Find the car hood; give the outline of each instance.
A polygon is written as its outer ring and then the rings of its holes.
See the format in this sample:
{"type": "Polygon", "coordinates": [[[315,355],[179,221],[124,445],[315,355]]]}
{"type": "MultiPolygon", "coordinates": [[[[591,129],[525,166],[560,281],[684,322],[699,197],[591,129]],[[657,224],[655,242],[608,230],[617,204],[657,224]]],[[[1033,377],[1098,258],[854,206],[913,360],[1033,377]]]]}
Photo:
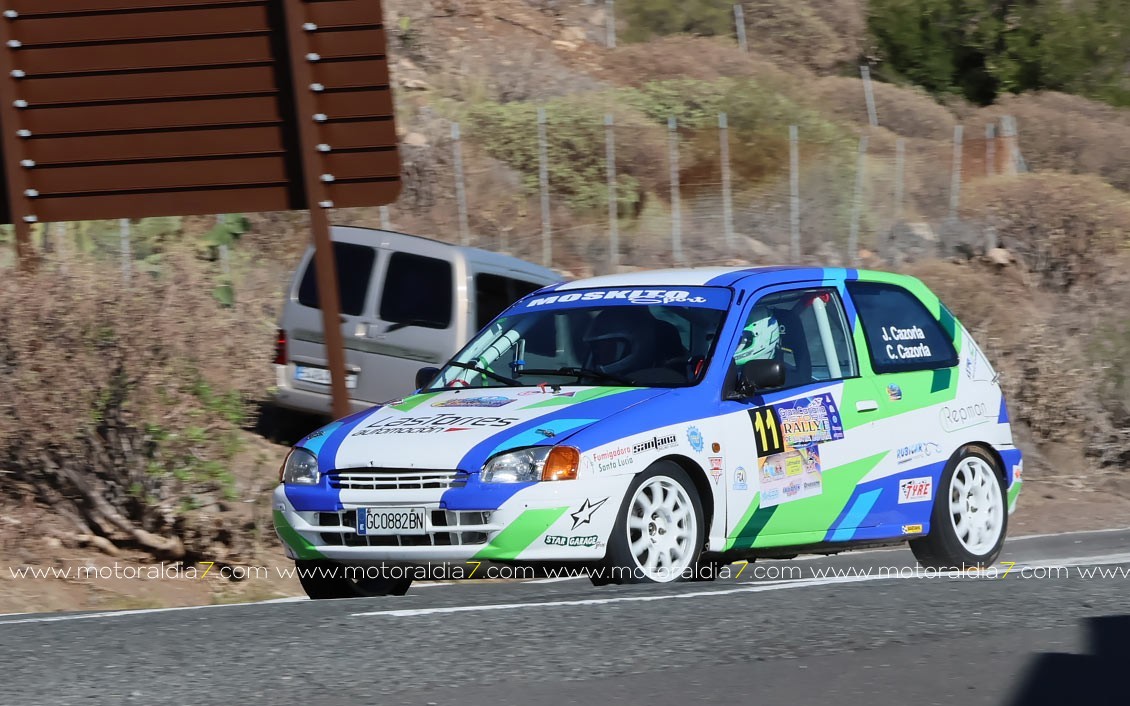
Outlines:
{"type": "Polygon", "coordinates": [[[335,422],[298,443],[317,454],[322,470],[364,467],[479,470],[487,458],[499,452],[520,447],[561,443],[586,427],[626,409],[672,391],[668,389],[566,386],[557,390],[534,388],[461,389],[416,395],[389,403],[335,422]]]}

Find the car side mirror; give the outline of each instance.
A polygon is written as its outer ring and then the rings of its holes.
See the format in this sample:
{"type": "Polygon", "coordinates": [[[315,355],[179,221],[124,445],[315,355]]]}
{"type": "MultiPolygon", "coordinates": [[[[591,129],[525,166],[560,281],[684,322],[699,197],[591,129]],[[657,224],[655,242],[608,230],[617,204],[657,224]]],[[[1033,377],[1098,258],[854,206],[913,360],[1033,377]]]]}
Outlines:
{"type": "Polygon", "coordinates": [[[422,367],[417,372],[415,376],[415,384],[417,390],[423,389],[432,383],[439,374],[440,369],[435,367],[422,367]]]}
{"type": "Polygon", "coordinates": [[[751,396],[757,391],[778,389],[785,386],[786,374],[783,364],[776,360],[756,359],[748,362],[741,366],[740,371],[741,376],[738,385],[738,393],[745,398],[751,396]]]}

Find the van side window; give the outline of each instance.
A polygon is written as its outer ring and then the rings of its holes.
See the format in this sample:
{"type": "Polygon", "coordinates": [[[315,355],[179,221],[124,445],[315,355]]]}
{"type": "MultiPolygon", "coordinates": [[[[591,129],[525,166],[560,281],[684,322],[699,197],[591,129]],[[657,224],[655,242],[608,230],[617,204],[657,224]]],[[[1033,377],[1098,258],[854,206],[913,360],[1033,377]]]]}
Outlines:
{"type": "MultiPolygon", "coordinates": [[[[333,246],[335,265],[337,273],[341,312],[346,315],[359,316],[363,313],[377,251],[371,247],[334,241],[333,246]]],[[[301,305],[320,310],[319,295],[317,285],[315,261],[311,257],[299,285],[298,300],[301,305]]]]}
{"type": "Polygon", "coordinates": [[[382,320],[391,323],[403,323],[428,328],[445,329],[451,324],[453,304],[453,272],[451,263],[445,260],[396,251],[391,255],[387,268],[379,315],[382,320]]]}
{"type": "Polygon", "coordinates": [[[775,359],[783,364],[786,374],[786,387],[793,387],[819,382],[855,377],[858,372],[841,301],[834,289],[806,289],[782,292],[765,296],[754,305],[743,329],[734,358],[735,363],[740,366],[753,359],[775,359]]]}
{"type": "Polygon", "coordinates": [[[545,286],[487,273],[475,274],[476,327],[478,331],[485,328],[495,317],[520,298],[545,286]]]}
{"type": "Polygon", "coordinates": [[[847,284],[849,293],[857,308],[868,345],[875,373],[888,373],[953,367],[959,362],[951,337],[917,297],[901,287],[888,284],[855,282],[847,284]]]}

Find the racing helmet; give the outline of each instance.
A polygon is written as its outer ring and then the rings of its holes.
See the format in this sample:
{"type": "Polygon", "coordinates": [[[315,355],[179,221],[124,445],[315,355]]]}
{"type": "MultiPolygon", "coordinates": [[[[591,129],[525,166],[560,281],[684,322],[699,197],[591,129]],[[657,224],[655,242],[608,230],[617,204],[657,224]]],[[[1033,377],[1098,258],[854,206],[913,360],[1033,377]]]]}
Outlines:
{"type": "Polygon", "coordinates": [[[781,328],[776,318],[767,308],[757,307],[752,314],[750,321],[743,330],[734,359],[739,366],[756,359],[773,359],[777,357],[781,348],[781,328]]]}
{"type": "Polygon", "coordinates": [[[656,339],[655,320],[647,310],[640,307],[618,307],[603,311],[594,318],[582,338],[588,349],[587,367],[602,373],[621,375],[652,367],[656,339]]]}

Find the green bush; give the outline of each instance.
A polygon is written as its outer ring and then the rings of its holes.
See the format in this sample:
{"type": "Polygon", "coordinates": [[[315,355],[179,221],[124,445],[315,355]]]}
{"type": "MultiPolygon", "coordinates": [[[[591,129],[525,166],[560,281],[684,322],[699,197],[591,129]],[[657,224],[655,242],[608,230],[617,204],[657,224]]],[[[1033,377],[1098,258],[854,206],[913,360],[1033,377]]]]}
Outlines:
{"type": "Polygon", "coordinates": [[[620,0],[617,6],[626,28],[622,36],[627,42],[646,41],[652,37],[676,34],[691,34],[703,36],[729,35],[734,33],[733,3],[726,0],[620,0]]]}

